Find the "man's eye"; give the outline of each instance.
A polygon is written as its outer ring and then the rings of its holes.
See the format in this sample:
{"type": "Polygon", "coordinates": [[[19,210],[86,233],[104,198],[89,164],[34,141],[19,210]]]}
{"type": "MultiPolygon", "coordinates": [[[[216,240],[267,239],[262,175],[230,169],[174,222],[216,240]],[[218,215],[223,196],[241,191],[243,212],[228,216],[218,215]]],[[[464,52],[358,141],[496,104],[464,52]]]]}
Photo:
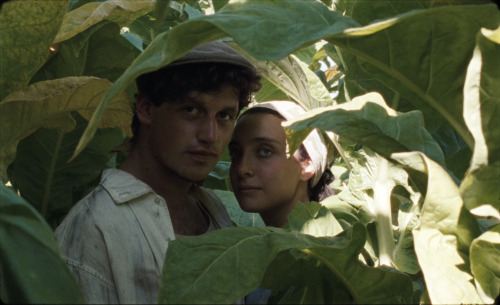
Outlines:
{"type": "Polygon", "coordinates": [[[224,120],[222,121],[227,121],[232,120],[234,116],[229,113],[225,112],[220,112],[218,115],[219,119],[224,120]]]}
{"type": "Polygon", "coordinates": [[[199,113],[199,111],[196,107],[190,106],[186,106],[185,108],[184,106],[184,111],[189,114],[195,115],[199,113]]]}

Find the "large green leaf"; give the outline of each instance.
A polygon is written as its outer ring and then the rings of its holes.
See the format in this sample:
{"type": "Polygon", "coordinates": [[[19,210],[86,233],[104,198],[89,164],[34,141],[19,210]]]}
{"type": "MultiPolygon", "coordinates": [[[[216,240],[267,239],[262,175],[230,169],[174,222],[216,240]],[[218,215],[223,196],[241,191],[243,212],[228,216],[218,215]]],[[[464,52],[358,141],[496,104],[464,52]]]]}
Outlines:
{"type": "Polygon", "coordinates": [[[225,37],[230,36],[257,60],[280,60],[306,43],[311,43],[327,35],[337,34],[350,27],[356,26],[356,23],[335,12],[330,11],[327,7],[320,3],[312,1],[265,0],[252,2],[237,2],[229,4],[215,14],[192,19],[175,26],[171,31],[158,35],[122,76],[116,81],[103,99],[99,107],[94,114],[75,152],[75,156],[85,147],[94,134],[103,112],[110,100],[141,74],[158,69],[183,55],[196,46],[225,37]]]}
{"type": "Polygon", "coordinates": [[[464,116],[466,123],[474,137],[475,144],[473,156],[470,169],[472,171],[482,166],[494,163],[500,161],[500,126],[500,88],[500,58],[500,26],[494,31],[490,31],[484,28],[477,36],[477,45],[472,59],[469,65],[466,82],[464,89],[464,116]]]}
{"type": "Polygon", "coordinates": [[[75,193],[79,188],[92,181],[99,178],[101,172],[110,158],[110,151],[123,142],[123,136],[119,128],[107,129],[99,129],[91,142],[79,156],[70,162],[68,162],[77,143],[88,122],[80,116],[75,114],[77,125],[71,132],[65,133],[56,129],[40,129],[20,142],[17,148],[16,158],[7,171],[11,183],[27,201],[37,208],[50,225],[55,228],[73,205],[79,198],[75,193]]]}
{"type": "Polygon", "coordinates": [[[110,0],[105,2],[91,2],[77,8],[65,14],[60,29],[55,38],[54,43],[58,43],[73,37],[100,22],[106,20],[116,23],[121,27],[126,26],[139,17],[152,11],[154,7],[154,2],[146,0],[133,1],[123,0],[110,0]]]}
{"type": "Polygon", "coordinates": [[[458,187],[444,169],[421,153],[413,152],[392,155],[394,159],[414,170],[428,175],[427,190],[421,213],[421,222],[419,227],[413,230],[415,251],[424,276],[428,293],[432,303],[445,303],[449,304],[468,303],[481,303],[482,301],[472,281],[473,278],[470,271],[470,262],[468,256],[469,249],[472,242],[479,234],[479,228],[476,220],[465,208],[459,193],[458,187]]]}
{"type": "Polygon", "coordinates": [[[269,266],[262,280],[261,286],[270,289],[272,293],[267,304],[348,304],[353,302],[352,297],[340,280],[323,264],[310,256],[297,250],[280,252],[269,266]],[[290,270],[298,270],[291,273],[290,270]]]}
{"type": "Polygon", "coordinates": [[[109,22],[107,23],[101,23],[70,39],[60,43],[56,52],[38,72],[31,81],[31,83],[39,81],[55,79],[73,76],[85,76],[89,75],[100,78],[107,79],[112,82],[121,75],[138,55],[141,52],[136,48],[122,36],[120,34],[120,29],[117,24],[109,22]]]}
{"type": "Polygon", "coordinates": [[[30,79],[35,73],[45,62],[50,53],[49,48],[53,41],[61,24],[64,15],[69,4],[69,0],[63,0],[59,1],[10,1],[2,4],[0,16],[0,101],[10,93],[23,88],[28,84],[30,79]]]}
{"type": "MultiPolygon", "coordinates": [[[[282,229],[268,228],[232,228],[215,231],[200,237],[171,241],[167,251],[159,297],[159,303],[175,304],[184,303],[206,303],[229,304],[244,296],[258,286],[266,270],[274,259],[280,252],[298,249],[322,262],[347,288],[356,302],[361,303],[404,303],[410,301],[412,292],[411,281],[408,277],[400,273],[369,267],[359,262],[357,258],[365,242],[365,228],[358,223],[338,237],[326,237],[318,238],[294,232],[288,232],[282,229]]],[[[292,269],[288,272],[301,272],[296,269],[292,269]]]]}
{"type": "MultiPolygon", "coordinates": [[[[250,55],[245,50],[235,43],[227,43],[249,59],[257,68],[261,75],[269,81],[276,88],[280,90],[289,97],[285,99],[291,99],[302,105],[306,109],[313,109],[322,106],[326,106],[332,102],[326,103],[324,97],[317,95],[318,98],[323,98],[320,102],[310,90],[310,85],[313,84],[326,90],[319,79],[314,74],[315,79],[309,73],[313,73],[294,56],[290,55],[278,61],[261,61],[257,60],[250,55]]],[[[269,99],[263,99],[261,94],[259,101],[262,102],[267,100],[276,99],[274,96],[270,96],[269,99]]],[[[315,92],[320,91],[318,88],[315,92]]]]}
{"type": "Polygon", "coordinates": [[[232,221],[239,227],[264,227],[265,225],[262,219],[258,213],[249,213],[242,210],[237,201],[235,197],[233,192],[221,190],[214,190],[215,194],[220,198],[224,205],[232,221]]]}
{"type": "Polygon", "coordinates": [[[400,94],[424,114],[427,127],[432,133],[445,121],[457,131],[469,146],[473,147],[473,139],[465,126],[462,103],[466,67],[470,59],[474,45],[474,38],[481,27],[496,28],[500,23],[500,12],[492,5],[462,6],[449,6],[407,13],[391,19],[374,23],[364,27],[347,31],[345,37],[326,37],[327,40],[339,47],[344,51],[355,55],[354,60],[373,78],[400,94]],[[447,56],[450,50],[454,50],[452,56],[447,56]],[[447,84],[445,89],[442,84],[447,84]]]}
{"type": "Polygon", "coordinates": [[[486,217],[492,216],[500,220],[500,193],[498,187],[500,183],[500,119],[500,74],[500,27],[493,32],[483,28],[477,37],[477,45],[467,73],[466,85],[464,89],[464,114],[465,120],[474,138],[474,150],[469,171],[460,188],[466,207],[475,214],[486,217]]]}
{"type": "Polygon", "coordinates": [[[349,102],[337,105],[315,109],[304,115],[288,121],[283,124],[286,128],[295,131],[289,134],[290,145],[292,150],[296,149],[311,129],[316,128],[324,130],[330,130],[341,136],[346,137],[366,146],[388,158],[393,152],[412,151],[416,150],[424,152],[431,158],[444,165],[444,159],[441,149],[423,126],[421,113],[417,111],[405,113],[397,113],[386,105],[382,97],[377,93],[370,93],[363,96],[358,97],[349,102]]]}
{"type": "Polygon", "coordinates": [[[312,201],[312,202],[304,204],[298,202],[290,214],[288,215],[287,222],[284,227],[295,231],[319,237],[324,236],[334,236],[343,231],[341,226],[330,211],[324,206],[317,202],[312,201]]]}
{"type": "Polygon", "coordinates": [[[485,303],[493,303],[496,298],[500,295],[500,224],[498,224],[486,232],[473,241],[470,252],[471,264],[471,268],[476,284],[478,290],[485,303]]]}
{"type": "Polygon", "coordinates": [[[0,293],[1,300],[7,304],[72,304],[85,303],[76,282],[62,258],[52,230],[38,212],[10,189],[0,184],[0,265],[1,270],[0,293]]]}
{"type": "MultiPolygon", "coordinates": [[[[0,167],[3,178],[7,167],[14,159],[17,143],[40,127],[51,128],[58,128],[66,132],[74,128],[75,124],[70,111],[77,111],[84,117],[88,119],[106,91],[111,85],[109,81],[91,77],[69,77],[63,79],[41,82],[31,85],[24,90],[16,91],[3,100],[0,104],[0,113],[2,117],[0,121],[0,152],[1,160],[0,167]]],[[[106,113],[105,118],[100,123],[100,128],[113,127],[120,127],[124,134],[130,135],[131,109],[130,102],[126,95],[122,94],[114,99],[106,113]]]]}
{"type": "Polygon", "coordinates": [[[389,18],[393,16],[413,10],[430,8],[447,5],[459,5],[472,4],[476,5],[481,4],[488,4],[492,2],[488,0],[444,0],[438,1],[416,0],[381,1],[373,1],[354,0],[346,2],[345,14],[351,17],[364,25],[374,21],[389,18]]]}

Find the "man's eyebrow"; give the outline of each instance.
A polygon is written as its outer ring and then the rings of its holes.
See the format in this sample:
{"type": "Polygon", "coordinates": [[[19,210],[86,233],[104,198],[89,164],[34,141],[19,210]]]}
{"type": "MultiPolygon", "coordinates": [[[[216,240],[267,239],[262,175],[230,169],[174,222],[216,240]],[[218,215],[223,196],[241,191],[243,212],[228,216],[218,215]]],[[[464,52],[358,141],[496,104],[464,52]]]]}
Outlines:
{"type": "Polygon", "coordinates": [[[221,111],[230,112],[236,112],[234,113],[238,112],[238,105],[234,105],[236,106],[229,106],[225,107],[222,109],[221,110],[221,111]]]}

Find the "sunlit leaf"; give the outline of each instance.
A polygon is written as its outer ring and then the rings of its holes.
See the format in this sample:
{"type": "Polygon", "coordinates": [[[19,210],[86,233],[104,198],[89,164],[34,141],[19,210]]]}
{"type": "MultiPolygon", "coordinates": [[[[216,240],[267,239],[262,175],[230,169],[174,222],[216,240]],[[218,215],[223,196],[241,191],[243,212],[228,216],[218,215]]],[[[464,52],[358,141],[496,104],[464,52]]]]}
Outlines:
{"type": "MultiPolygon", "coordinates": [[[[0,149],[1,160],[0,167],[3,176],[7,167],[14,160],[17,143],[40,127],[51,128],[58,128],[66,132],[74,128],[75,123],[71,116],[71,111],[77,111],[88,120],[105,93],[111,85],[109,81],[91,77],[69,77],[63,79],[41,82],[32,85],[23,90],[14,92],[0,103],[0,113],[2,117],[0,121],[0,141],[2,145],[0,149]]],[[[130,135],[131,108],[129,100],[126,95],[122,94],[114,99],[106,112],[105,117],[99,124],[99,128],[114,127],[120,127],[124,134],[130,135]]]]}
{"type": "MultiPolygon", "coordinates": [[[[253,63],[264,78],[276,88],[280,90],[289,97],[285,100],[292,99],[301,105],[306,109],[313,109],[317,107],[324,106],[331,104],[331,99],[328,104],[321,95],[316,93],[321,89],[316,89],[315,94],[324,100],[316,99],[310,89],[310,85],[313,84],[326,90],[319,79],[314,75],[315,79],[310,74],[314,74],[293,55],[288,56],[278,61],[259,61],[254,58],[245,50],[235,43],[227,43],[233,48],[248,58],[253,63]]],[[[264,98],[261,94],[259,101],[274,100],[278,99],[273,94],[268,98],[264,98]]]]}
{"type": "Polygon", "coordinates": [[[30,79],[45,62],[49,56],[50,52],[49,48],[53,41],[59,28],[69,3],[69,0],[63,0],[59,1],[10,1],[3,3],[0,12],[0,101],[10,93],[23,88],[28,84],[30,79]]]}
{"type": "Polygon", "coordinates": [[[458,187],[444,169],[421,153],[414,152],[412,153],[402,153],[393,155],[393,158],[414,170],[427,174],[428,178],[427,187],[427,193],[422,207],[420,227],[413,230],[415,249],[419,263],[423,273],[429,297],[433,303],[445,303],[449,304],[466,303],[481,303],[481,299],[471,281],[473,278],[470,272],[470,262],[467,254],[472,241],[480,234],[476,219],[465,209],[459,193],[458,187]]]}
{"type": "Polygon", "coordinates": [[[82,151],[94,134],[103,111],[107,106],[110,100],[138,76],[146,72],[152,71],[171,62],[201,44],[225,37],[230,36],[257,60],[280,60],[307,42],[312,42],[328,34],[340,33],[344,30],[357,24],[317,2],[307,1],[288,2],[283,0],[267,0],[254,2],[237,2],[229,4],[215,14],[189,20],[175,27],[171,31],[158,35],[122,76],[116,81],[103,99],[99,107],[94,114],[75,152],[75,156],[82,151]],[[298,27],[302,31],[295,31],[298,27]],[[249,36],[250,33],[258,36],[249,36]],[[300,35],[299,39],[294,35],[300,35]]]}
{"type": "Polygon", "coordinates": [[[302,116],[288,121],[283,124],[286,128],[300,133],[289,133],[290,148],[295,150],[312,128],[318,128],[324,130],[330,130],[341,136],[349,138],[368,147],[386,157],[390,157],[393,152],[411,151],[415,150],[424,152],[431,158],[442,164],[444,160],[442,152],[438,145],[423,126],[421,113],[417,111],[405,113],[397,113],[386,105],[382,97],[376,93],[370,93],[354,99],[350,102],[332,106],[315,109],[302,116]]]}
{"type": "Polygon", "coordinates": [[[471,264],[471,269],[475,279],[478,290],[485,303],[494,303],[494,301],[500,294],[500,223],[483,234],[473,241],[470,252],[471,264]]]}
{"type": "Polygon", "coordinates": [[[428,130],[433,132],[445,121],[457,131],[469,146],[473,147],[473,140],[465,125],[462,106],[463,94],[462,90],[465,79],[465,73],[474,45],[474,38],[481,27],[496,28],[500,23],[500,15],[495,5],[463,6],[448,6],[427,10],[413,11],[394,18],[374,23],[364,27],[345,31],[346,38],[332,36],[327,40],[355,56],[354,60],[373,78],[395,91],[423,112],[428,130]],[[450,50],[455,50],[452,56],[445,56],[450,50]],[[441,87],[445,82],[446,88],[441,87]]]}
{"type": "Polygon", "coordinates": [[[57,43],[68,39],[86,30],[92,26],[102,21],[107,20],[116,23],[121,27],[127,25],[139,17],[153,10],[154,6],[154,2],[149,0],[137,0],[133,1],[123,0],[110,0],[105,2],[90,2],[65,14],[61,27],[55,38],[54,43],[57,43]]]}
{"type": "Polygon", "coordinates": [[[500,135],[500,93],[500,55],[500,27],[493,32],[483,28],[477,37],[477,45],[467,73],[466,85],[464,89],[464,116],[467,124],[474,138],[474,150],[469,171],[460,188],[466,207],[476,215],[485,217],[492,216],[500,220],[500,191],[498,187],[500,183],[500,135]]]}

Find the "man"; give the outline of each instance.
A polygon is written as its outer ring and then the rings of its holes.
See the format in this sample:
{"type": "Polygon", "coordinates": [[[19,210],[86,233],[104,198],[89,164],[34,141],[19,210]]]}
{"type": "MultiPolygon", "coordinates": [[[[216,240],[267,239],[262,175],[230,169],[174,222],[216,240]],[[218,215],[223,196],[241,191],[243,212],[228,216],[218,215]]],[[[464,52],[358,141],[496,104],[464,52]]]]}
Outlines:
{"type": "Polygon", "coordinates": [[[195,49],[183,57],[156,71],[142,75],[136,81],[138,90],[132,127],[134,135],[130,153],[119,169],[109,169],[104,172],[99,186],[74,206],[56,231],[63,255],[83,291],[86,301],[90,303],[157,303],[157,299],[168,242],[175,239],[198,235],[232,225],[229,217],[222,204],[211,191],[198,186],[214,167],[230,138],[238,112],[249,103],[252,93],[260,89],[260,79],[251,63],[222,42],[212,42],[195,49]]]}

